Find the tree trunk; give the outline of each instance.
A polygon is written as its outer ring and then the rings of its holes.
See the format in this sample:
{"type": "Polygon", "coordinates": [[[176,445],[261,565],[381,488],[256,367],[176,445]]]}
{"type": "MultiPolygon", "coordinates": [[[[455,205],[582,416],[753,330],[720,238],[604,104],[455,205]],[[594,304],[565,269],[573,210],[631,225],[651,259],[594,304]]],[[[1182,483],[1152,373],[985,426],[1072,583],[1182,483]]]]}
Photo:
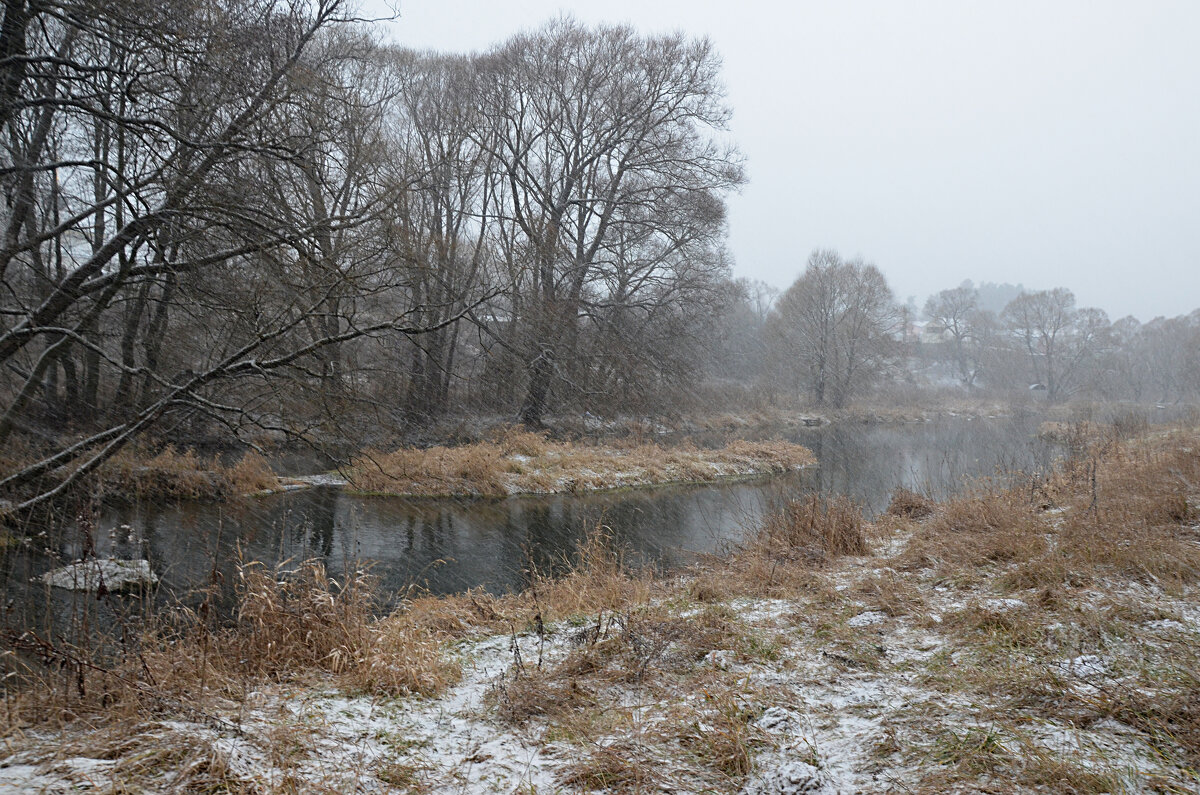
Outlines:
{"type": "Polygon", "coordinates": [[[529,366],[529,381],[524,401],[520,411],[520,422],[531,429],[538,429],[544,427],[543,421],[549,395],[552,370],[552,364],[550,360],[548,351],[543,350],[529,366]]]}

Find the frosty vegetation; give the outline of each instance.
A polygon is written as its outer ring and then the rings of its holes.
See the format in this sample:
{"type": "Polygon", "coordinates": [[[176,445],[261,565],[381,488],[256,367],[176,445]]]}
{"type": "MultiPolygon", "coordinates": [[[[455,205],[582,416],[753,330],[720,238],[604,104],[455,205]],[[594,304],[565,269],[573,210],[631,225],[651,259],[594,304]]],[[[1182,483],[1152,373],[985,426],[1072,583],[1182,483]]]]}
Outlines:
{"type": "Polygon", "coordinates": [[[84,620],[70,637],[37,627],[0,626],[6,756],[0,760],[0,788],[133,791],[875,791],[1194,791],[1200,762],[1199,463],[1194,415],[1172,433],[1148,426],[1146,405],[1193,404],[1200,396],[1200,313],[1144,323],[1077,306],[1072,291],[964,281],[918,303],[897,301],[880,267],[827,249],[794,252],[796,280],[784,290],[734,277],[726,240],[726,199],[747,181],[722,84],[720,58],[708,40],[558,19],[472,55],[407,51],[378,41],[346,0],[5,0],[0,30],[0,551],[41,565],[53,556],[47,528],[79,533],[79,558],[35,580],[54,600],[106,611],[123,598],[146,609],[111,633],[84,620]],[[104,498],[239,496],[281,487],[267,456],[280,449],[336,451],[349,486],[373,493],[498,496],[776,473],[812,465],[810,452],[790,442],[726,439],[724,448],[658,444],[668,426],[721,430],[712,417],[789,416],[796,427],[854,410],[973,401],[1020,406],[1090,400],[1142,404],[1124,425],[1047,424],[1067,452],[1059,467],[988,484],[940,503],[900,490],[879,518],[836,494],[785,500],[728,555],[665,574],[628,567],[599,528],[562,577],[531,571],[520,593],[383,594],[355,559],[337,580],[320,561],[240,562],[226,592],[215,549],[207,586],[169,609],[155,601],[149,560],[98,562],[94,543],[104,498]]]}
{"type": "Polygon", "coordinates": [[[708,41],[560,19],[471,56],[412,52],[379,43],[342,0],[227,0],[201,5],[143,0],[113,4],[14,1],[5,5],[0,66],[0,408],[0,498],[28,507],[77,487],[127,444],[226,440],[255,444],[301,438],[360,447],[416,437],[448,419],[487,415],[538,429],[551,415],[645,415],[803,405],[842,407],[867,396],[911,400],[913,391],[954,385],[990,393],[1141,400],[1179,401],[1196,395],[1198,317],[1111,323],[1100,310],[1076,308],[1070,291],[1022,292],[996,307],[971,285],[942,291],[921,310],[898,304],[878,268],[828,251],[815,251],[787,292],[732,278],[725,238],[725,197],[745,182],[741,156],[730,138],[718,56],[708,41]]]}
{"type": "Polygon", "coordinates": [[[8,641],[37,665],[4,658],[24,686],[6,693],[0,784],[20,791],[275,792],[739,792],[760,795],[867,792],[1195,792],[1200,746],[1200,626],[1196,430],[1129,434],[1115,425],[1075,424],[1076,451],[1054,472],[1010,484],[990,483],[940,504],[899,489],[886,513],[870,522],[848,499],[813,496],[785,503],[734,553],[664,577],[626,567],[601,528],[582,547],[577,568],[560,578],[536,576],[525,591],[501,596],[474,591],[447,598],[407,598],[390,613],[380,614],[371,577],[361,570],[336,580],[318,563],[238,567],[233,620],[218,621],[209,603],[156,615],[139,643],[114,645],[104,656],[28,633],[8,641]]]}

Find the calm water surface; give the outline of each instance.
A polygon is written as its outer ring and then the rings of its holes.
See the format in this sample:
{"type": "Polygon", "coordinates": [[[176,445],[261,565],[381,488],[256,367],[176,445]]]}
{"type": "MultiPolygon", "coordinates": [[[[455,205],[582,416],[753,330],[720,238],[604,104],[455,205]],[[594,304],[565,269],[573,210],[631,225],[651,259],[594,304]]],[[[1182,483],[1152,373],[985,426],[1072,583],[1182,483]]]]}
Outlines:
{"type": "MultiPolygon", "coordinates": [[[[891,492],[900,485],[939,498],[961,489],[969,480],[1006,471],[1045,469],[1054,452],[1035,438],[1036,417],[983,420],[958,418],[906,425],[836,425],[799,431],[790,438],[811,448],[820,463],[815,469],[783,477],[720,485],[653,488],[592,495],[482,499],[360,498],[326,487],[221,505],[190,503],[166,505],[150,502],[105,508],[95,535],[99,555],[149,560],[161,579],[158,600],[197,601],[197,591],[212,582],[232,584],[238,559],[282,562],[321,558],[335,577],[368,563],[388,595],[395,595],[414,585],[440,594],[480,587],[496,593],[521,588],[532,569],[553,570],[568,562],[589,530],[603,524],[633,562],[664,567],[682,565],[699,554],[726,551],[754,531],[767,508],[782,499],[815,492],[850,495],[873,514],[885,509],[891,492]]],[[[38,542],[38,549],[5,552],[3,577],[9,625],[49,625],[78,614],[79,605],[92,597],[30,583],[46,570],[78,558],[82,552],[80,528],[69,523],[38,542]]],[[[126,611],[138,600],[124,598],[104,600],[126,611]]]]}

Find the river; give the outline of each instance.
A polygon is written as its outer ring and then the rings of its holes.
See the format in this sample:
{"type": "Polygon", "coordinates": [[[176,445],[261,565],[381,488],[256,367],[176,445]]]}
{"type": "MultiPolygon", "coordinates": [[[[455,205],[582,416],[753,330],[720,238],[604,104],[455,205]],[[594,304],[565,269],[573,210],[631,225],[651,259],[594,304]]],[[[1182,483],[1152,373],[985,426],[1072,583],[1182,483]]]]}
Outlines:
{"type": "MultiPolygon", "coordinates": [[[[997,419],[950,418],[915,424],[838,424],[792,432],[789,438],[811,448],[819,462],[815,468],[788,476],[714,485],[667,486],[596,494],[496,499],[433,499],[358,497],[327,487],[220,504],[139,502],[104,507],[94,535],[98,555],[130,559],[146,558],[161,579],[157,601],[196,602],[198,590],[216,581],[228,592],[240,560],[268,563],[322,559],[333,577],[366,565],[379,577],[385,596],[393,598],[414,586],[439,595],[479,587],[497,593],[521,588],[532,570],[555,571],[570,561],[580,541],[595,527],[605,526],[630,563],[673,568],[702,554],[726,551],[757,529],[764,512],[783,499],[815,492],[850,495],[871,515],[883,511],[894,488],[902,486],[940,499],[963,488],[971,479],[1017,470],[1045,470],[1054,451],[1036,437],[1038,418],[1024,415],[997,419]]],[[[44,627],[77,618],[89,597],[34,583],[43,572],[78,558],[83,550],[79,526],[67,522],[30,547],[17,547],[2,554],[7,625],[44,627]]],[[[139,599],[108,599],[111,608],[132,612],[146,608],[139,599]]]]}

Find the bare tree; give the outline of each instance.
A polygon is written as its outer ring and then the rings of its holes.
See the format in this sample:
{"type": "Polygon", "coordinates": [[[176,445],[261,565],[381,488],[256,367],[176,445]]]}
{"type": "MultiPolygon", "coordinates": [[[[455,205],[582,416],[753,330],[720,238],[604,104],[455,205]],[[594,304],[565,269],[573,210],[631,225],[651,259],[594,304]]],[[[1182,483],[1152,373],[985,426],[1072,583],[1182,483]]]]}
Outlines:
{"type": "MultiPolygon", "coordinates": [[[[397,72],[402,85],[392,121],[399,145],[397,154],[412,182],[400,196],[395,221],[393,256],[403,263],[411,302],[420,309],[424,321],[435,326],[475,302],[494,287],[494,196],[499,178],[493,167],[494,157],[479,141],[487,139],[472,91],[472,60],[465,57],[421,55],[403,51],[387,52],[388,65],[397,72]]],[[[447,410],[462,328],[456,324],[402,345],[408,356],[408,377],[403,408],[409,423],[425,421],[447,410]]]]}
{"type": "Polygon", "coordinates": [[[1110,324],[1104,312],[1093,308],[1076,309],[1074,293],[1064,288],[1025,293],[1012,300],[1004,309],[1002,319],[1026,356],[1034,381],[1046,387],[1048,399],[1054,401],[1071,394],[1080,386],[1087,373],[1088,364],[1108,345],[1110,324]]]}
{"type": "Polygon", "coordinates": [[[771,332],[776,364],[795,389],[805,389],[817,405],[845,406],[863,388],[874,380],[895,352],[898,314],[893,295],[883,276],[875,266],[859,259],[844,261],[834,250],[816,250],[810,256],[804,273],[781,296],[771,317],[771,332]]]}
{"type": "Polygon", "coordinates": [[[408,305],[369,300],[388,283],[388,268],[371,254],[371,237],[358,232],[396,192],[378,169],[379,98],[351,87],[371,80],[353,76],[364,46],[340,32],[350,20],[341,0],[225,0],[209,5],[138,2],[105,5],[57,2],[6,4],[3,51],[23,55],[3,62],[2,181],[7,200],[0,214],[4,237],[0,254],[0,391],[5,396],[0,442],[18,430],[38,440],[38,456],[0,477],[0,493],[27,507],[55,496],[87,478],[122,446],[172,417],[201,413],[235,431],[248,425],[283,433],[298,430],[281,408],[291,385],[342,384],[338,353],[349,341],[390,332],[411,335],[446,327],[454,318],[429,323],[408,305]],[[65,407],[57,426],[41,431],[38,400],[65,407]]]}
{"type": "Polygon", "coordinates": [[[981,328],[983,317],[978,305],[978,293],[975,288],[965,285],[941,291],[928,299],[924,308],[924,314],[929,321],[949,335],[953,351],[953,359],[957,375],[964,386],[973,386],[980,373],[982,362],[981,328]]]}
{"type": "Polygon", "coordinates": [[[641,37],[625,26],[587,29],[571,20],[557,20],[534,34],[519,35],[480,62],[478,90],[489,126],[479,143],[489,149],[506,180],[504,193],[497,195],[509,240],[504,246],[518,267],[508,308],[513,320],[506,343],[524,363],[526,387],[520,414],[526,424],[540,425],[553,385],[571,383],[566,365],[577,356],[583,318],[599,319],[602,311],[675,296],[687,282],[674,280],[685,257],[697,248],[710,248],[724,226],[722,194],[743,181],[739,155],[714,134],[724,130],[729,116],[719,82],[719,61],[708,41],[690,41],[681,36],[641,37]]]}

